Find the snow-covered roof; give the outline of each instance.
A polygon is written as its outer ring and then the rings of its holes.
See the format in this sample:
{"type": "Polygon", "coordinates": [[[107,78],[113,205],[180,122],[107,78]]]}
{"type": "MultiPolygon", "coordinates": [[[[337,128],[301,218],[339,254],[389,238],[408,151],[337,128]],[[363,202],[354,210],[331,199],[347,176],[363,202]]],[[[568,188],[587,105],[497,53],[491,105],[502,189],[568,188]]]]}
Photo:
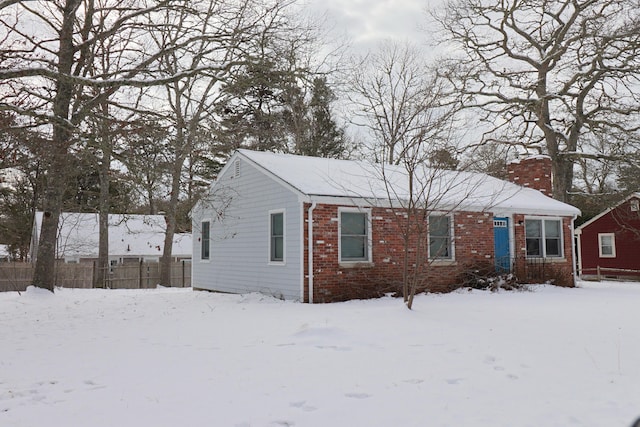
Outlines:
{"type": "Polygon", "coordinates": [[[0,244],[0,259],[8,259],[10,255],[8,245],[2,244],[0,244]]]}
{"type": "MultiPolygon", "coordinates": [[[[157,257],[162,256],[166,226],[164,215],[110,214],[108,219],[109,227],[109,254],[112,258],[116,256],[139,257],[157,257]]],[[[96,258],[98,254],[99,228],[97,213],[62,213],[59,224],[57,253],[59,258],[96,258]]],[[[177,256],[190,257],[192,252],[192,238],[190,233],[176,233],[173,244],[172,255],[177,256]]],[[[41,228],[43,213],[37,211],[35,219],[38,232],[41,228]]]]}
{"type": "Polygon", "coordinates": [[[592,218],[579,226],[575,230],[576,234],[580,234],[584,228],[597,221],[601,218],[631,199],[640,199],[640,192],[634,192],[613,206],[608,208],[602,212],[592,218]]]}
{"type": "Polygon", "coordinates": [[[508,162],[510,164],[518,164],[522,162],[523,161],[531,160],[535,160],[550,159],[550,156],[541,154],[537,154],[539,155],[532,155],[525,157],[521,159],[520,158],[514,159],[508,162]]]}
{"type": "Polygon", "coordinates": [[[21,171],[15,168],[4,168],[0,170],[0,188],[4,188],[13,189],[19,181],[24,175],[21,171]]]}
{"type": "MultiPolygon", "coordinates": [[[[274,176],[299,193],[312,199],[326,197],[337,197],[372,201],[407,200],[409,193],[409,181],[407,172],[402,166],[375,164],[362,161],[342,160],[253,151],[241,149],[236,155],[243,157],[274,176]]],[[[524,187],[480,173],[423,168],[417,171],[413,188],[414,196],[425,201],[435,209],[481,211],[529,214],[566,215],[571,216],[581,214],[577,208],[551,198],[534,189],[524,187]]]]}

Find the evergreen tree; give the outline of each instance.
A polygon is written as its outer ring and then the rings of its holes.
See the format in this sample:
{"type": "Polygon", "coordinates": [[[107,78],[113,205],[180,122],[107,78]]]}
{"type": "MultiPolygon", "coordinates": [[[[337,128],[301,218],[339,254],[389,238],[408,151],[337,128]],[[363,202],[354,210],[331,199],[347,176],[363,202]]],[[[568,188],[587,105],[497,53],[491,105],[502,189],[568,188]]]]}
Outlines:
{"type": "Polygon", "coordinates": [[[301,77],[292,72],[279,68],[273,62],[265,61],[258,64],[253,64],[236,76],[233,82],[223,88],[223,101],[218,109],[222,118],[216,137],[217,146],[213,149],[226,159],[236,148],[245,148],[263,151],[286,152],[317,157],[346,157],[349,152],[349,145],[343,129],[339,127],[333,116],[331,106],[336,100],[335,94],[328,85],[325,77],[315,77],[311,74],[301,77]]]}
{"type": "Polygon", "coordinates": [[[220,151],[228,155],[239,147],[263,151],[287,151],[286,127],[284,121],[286,107],[284,103],[287,80],[293,77],[284,70],[279,69],[273,61],[267,59],[263,59],[250,63],[236,74],[229,83],[223,86],[222,93],[222,101],[219,105],[218,112],[222,118],[219,129],[216,136],[220,151]]]}
{"type": "Polygon", "coordinates": [[[296,146],[298,154],[321,157],[330,157],[337,158],[344,157],[348,151],[344,130],[338,126],[332,115],[331,105],[336,99],[335,95],[327,83],[326,78],[322,77],[318,77],[313,80],[312,95],[311,99],[306,107],[308,133],[305,138],[296,146]]]}

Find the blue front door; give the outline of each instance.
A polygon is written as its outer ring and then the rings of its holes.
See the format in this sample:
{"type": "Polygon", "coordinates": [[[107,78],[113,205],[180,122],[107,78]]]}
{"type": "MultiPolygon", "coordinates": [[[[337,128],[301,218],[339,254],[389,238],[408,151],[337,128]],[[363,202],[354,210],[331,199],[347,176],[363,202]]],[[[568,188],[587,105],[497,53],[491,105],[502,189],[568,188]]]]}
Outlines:
{"type": "Polygon", "coordinates": [[[495,259],[495,265],[497,273],[505,273],[510,271],[510,264],[509,231],[508,218],[496,217],[494,219],[494,237],[495,259]]]}

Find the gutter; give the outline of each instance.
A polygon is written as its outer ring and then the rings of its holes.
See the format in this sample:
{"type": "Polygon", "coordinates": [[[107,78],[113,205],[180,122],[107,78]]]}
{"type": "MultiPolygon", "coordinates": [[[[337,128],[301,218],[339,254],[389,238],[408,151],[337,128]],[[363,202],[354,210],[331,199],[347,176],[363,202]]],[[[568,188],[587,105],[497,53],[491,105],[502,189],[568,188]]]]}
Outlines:
{"type": "Polygon", "coordinates": [[[316,201],[313,201],[311,205],[308,210],[308,218],[307,216],[308,224],[308,303],[313,304],[314,287],[313,286],[313,276],[314,278],[313,269],[313,211],[316,206],[316,201]]]}
{"type": "Polygon", "coordinates": [[[578,277],[577,273],[576,252],[577,250],[579,253],[581,246],[581,241],[580,234],[582,233],[577,233],[577,238],[578,242],[576,247],[574,240],[575,234],[576,236],[574,223],[578,215],[572,215],[571,225],[572,233],[571,239],[572,249],[572,263],[574,287],[577,287],[577,283],[578,277]]]}

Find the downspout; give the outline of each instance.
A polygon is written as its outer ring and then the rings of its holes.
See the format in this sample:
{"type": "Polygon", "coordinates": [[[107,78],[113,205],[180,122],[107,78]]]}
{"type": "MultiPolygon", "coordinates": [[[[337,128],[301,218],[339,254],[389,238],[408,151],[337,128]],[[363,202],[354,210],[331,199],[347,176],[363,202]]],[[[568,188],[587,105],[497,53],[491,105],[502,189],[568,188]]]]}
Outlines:
{"type": "Polygon", "coordinates": [[[580,234],[578,234],[578,241],[577,248],[575,247],[574,236],[575,229],[574,222],[578,215],[573,215],[571,222],[572,240],[571,238],[572,252],[572,262],[574,282],[574,287],[577,287],[577,283],[578,275],[577,277],[576,256],[576,250],[580,252],[580,234]]]}
{"type": "Polygon", "coordinates": [[[313,296],[314,292],[313,281],[314,274],[313,273],[313,211],[316,207],[316,203],[314,200],[309,208],[307,217],[308,221],[308,301],[311,305],[313,302],[313,296]]]}

